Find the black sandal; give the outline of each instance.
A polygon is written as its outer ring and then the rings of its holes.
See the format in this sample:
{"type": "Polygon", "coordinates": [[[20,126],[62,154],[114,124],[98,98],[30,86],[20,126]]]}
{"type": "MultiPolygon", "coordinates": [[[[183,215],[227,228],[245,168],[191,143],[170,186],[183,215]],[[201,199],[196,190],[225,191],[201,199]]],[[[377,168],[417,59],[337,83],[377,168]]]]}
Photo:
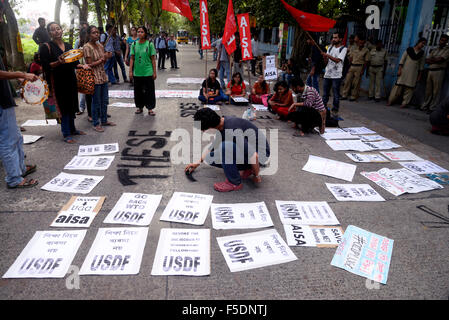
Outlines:
{"type": "Polygon", "coordinates": [[[19,189],[30,188],[36,186],[38,183],[38,181],[33,179],[29,180],[25,179],[24,180],[21,184],[15,186],[11,186],[7,185],[7,188],[10,189],[19,189]]]}
{"type": "Polygon", "coordinates": [[[143,109],[139,109],[134,113],[137,114],[142,114],[143,113],[143,109]]]}
{"type": "Polygon", "coordinates": [[[37,170],[37,165],[27,165],[26,168],[26,172],[21,176],[24,178],[29,175],[33,173],[37,170]]]}

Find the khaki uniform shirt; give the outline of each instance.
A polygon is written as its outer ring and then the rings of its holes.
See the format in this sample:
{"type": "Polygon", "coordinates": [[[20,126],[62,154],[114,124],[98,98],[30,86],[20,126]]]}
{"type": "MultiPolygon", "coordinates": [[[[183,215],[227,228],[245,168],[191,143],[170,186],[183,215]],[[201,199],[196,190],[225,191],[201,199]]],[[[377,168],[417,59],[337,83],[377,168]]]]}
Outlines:
{"type": "Polygon", "coordinates": [[[351,51],[352,64],[355,64],[362,65],[368,62],[369,60],[369,51],[368,49],[364,47],[362,49],[358,49],[360,48],[358,47],[351,51]]]}
{"type": "Polygon", "coordinates": [[[370,52],[369,59],[371,67],[372,66],[384,66],[384,64],[387,60],[387,51],[384,49],[383,48],[379,51],[374,48],[370,52]]]}
{"type": "Polygon", "coordinates": [[[428,58],[437,57],[443,57],[445,60],[443,62],[431,64],[429,65],[429,69],[438,69],[442,68],[444,69],[448,66],[449,54],[449,46],[445,46],[443,49],[437,48],[432,50],[429,55],[428,58]]]}
{"type": "Polygon", "coordinates": [[[419,72],[424,69],[425,61],[425,54],[418,60],[414,60],[409,57],[406,50],[400,61],[399,65],[402,65],[402,72],[401,76],[397,78],[397,84],[402,85],[415,88],[419,72]]]}
{"type": "Polygon", "coordinates": [[[357,45],[354,43],[353,45],[349,45],[348,48],[348,54],[347,52],[348,58],[350,57],[352,52],[357,48],[357,45]]]}

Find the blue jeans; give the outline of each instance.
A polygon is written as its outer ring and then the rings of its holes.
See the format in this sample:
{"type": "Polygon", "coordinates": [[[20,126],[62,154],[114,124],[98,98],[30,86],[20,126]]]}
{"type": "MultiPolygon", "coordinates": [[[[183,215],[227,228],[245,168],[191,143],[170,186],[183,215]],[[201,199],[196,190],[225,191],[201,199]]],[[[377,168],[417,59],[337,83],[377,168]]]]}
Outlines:
{"type": "Polygon", "coordinates": [[[332,86],[333,94],[333,106],[332,111],[334,111],[338,112],[339,108],[340,92],[340,88],[342,79],[340,78],[336,79],[324,78],[323,87],[323,102],[326,107],[329,100],[330,89],[332,86]]]}
{"type": "Polygon", "coordinates": [[[65,138],[66,138],[76,133],[75,122],[75,115],[69,114],[70,115],[64,114],[61,117],[61,130],[64,137],[65,138]]]}
{"type": "Polygon", "coordinates": [[[14,107],[6,109],[0,108],[0,156],[6,175],[5,179],[7,184],[12,187],[16,186],[23,181],[22,175],[26,170],[24,159],[23,144],[23,138],[17,125],[14,107]]]}
{"type": "Polygon", "coordinates": [[[108,83],[103,83],[105,84],[95,85],[95,90],[92,101],[92,119],[93,119],[92,123],[94,127],[98,126],[100,123],[104,124],[108,122],[107,117],[108,95],[108,83]]]}
{"type": "Polygon", "coordinates": [[[111,58],[106,61],[104,68],[109,80],[109,82],[114,83],[116,83],[116,80],[113,73],[113,68],[116,62],[115,55],[113,54],[111,58]]]}
{"type": "Polygon", "coordinates": [[[224,93],[222,89],[220,89],[218,96],[211,98],[210,97],[208,102],[206,98],[203,94],[203,90],[201,88],[200,92],[200,96],[199,94],[198,99],[202,102],[209,104],[216,104],[217,102],[224,101],[229,101],[229,96],[225,94],[224,93]]]}
{"type": "Polygon", "coordinates": [[[237,155],[238,149],[235,143],[231,141],[223,141],[220,146],[221,150],[218,155],[220,157],[221,163],[216,163],[215,160],[217,160],[214,151],[213,151],[206,157],[205,162],[212,166],[223,169],[226,177],[229,182],[235,185],[241,185],[242,181],[239,171],[247,170],[252,168],[246,156],[243,160],[244,160],[242,164],[237,164],[237,155]],[[232,159],[230,153],[232,149],[232,159]]]}
{"type": "Polygon", "coordinates": [[[80,94],[80,101],[79,110],[83,113],[86,108],[86,95],[84,94],[80,94]]]}
{"type": "Polygon", "coordinates": [[[217,61],[218,55],[218,50],[214,50],[213,55],[213,61],[217,61]]]}
{"type": "Polygon", "coordinates": [[[287,83],[290,87],[290,82],[294,77],[294,75],[293,74],[289,74],[285,72],[281,74],[283,75],[281,76],[283,81],[287,82],[287,83]]]}
{"type": "Polygon", "coordinates": [[[312,76],[308,75],[306,82],[307,85],[312,87],[316,89],[318,93],[320,93],[319,82],[319,74],[316,74],[316,73],[312,76]]]}
{"type": "Polygon", "coordinates": [[[224,78],[226,72],[226,78],[229,83],[230,79],[230,63],[228,62],[220,61],[219,75],[221,86],[222,88],[226,88],[226,83],[225,85],[224,78]]]}
{"type": "Polygon", "coordinates": [[[115,64],[114,62],[114,72],[115,78],[118,82],[119,80],[119,78],[117,64],[120,66],[122,73],[123,81],[126,81],[127,79],[126,71],[124,63],[123,58],[120,54],[119,56],[115,56],[116,62],[115,64]]]}

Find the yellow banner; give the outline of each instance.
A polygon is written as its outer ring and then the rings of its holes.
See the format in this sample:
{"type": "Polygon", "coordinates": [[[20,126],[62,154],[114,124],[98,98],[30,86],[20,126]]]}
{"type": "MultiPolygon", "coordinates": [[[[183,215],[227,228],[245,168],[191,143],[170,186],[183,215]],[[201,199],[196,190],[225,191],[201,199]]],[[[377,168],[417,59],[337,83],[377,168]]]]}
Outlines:
{"type": "Polygon", "coordinates": [[[19,31],[17,34],[17,48],[19,53],[23,53],[23,49],[21,39],[19,31]]]}

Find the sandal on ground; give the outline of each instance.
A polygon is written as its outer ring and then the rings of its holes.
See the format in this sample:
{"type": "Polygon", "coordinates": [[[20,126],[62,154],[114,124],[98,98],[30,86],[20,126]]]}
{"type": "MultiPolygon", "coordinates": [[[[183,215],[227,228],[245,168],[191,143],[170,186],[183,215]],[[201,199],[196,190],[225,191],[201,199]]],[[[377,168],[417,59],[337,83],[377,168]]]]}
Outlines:
{"type": "Polygon", "coordinates": [[[105,123],[102,123],[102,126],[116,126],[116,124],[112,122],[109,122],[109,121],[105,123]]]}
{"type": "Polygon", "coordinates": [[[305,134],[301,131],[295,131],[297,132],[293,133],[293,136],[298,137],[304,137],[305,134]]]}
{"type": "Polygon", "coordinates": [[[21,176],[24,178],[30,174],[35,172],[37,169],[37,165],[28,165],[27,164],[26,169],[25,173],[21,176]]]}
{"type": "Polygon", "coordinates": [[[156,115],[155,112],[154,112],[151,110],[149,110],[148,113],[149,116],[155,116],[156,115]]]}
{"type": "Polygon", "coordinates": [[[214,184],[214,189],[217,191],[222,192],[226,192],[235,191],[239,190],[243,188],[243,184],[238,185],[234,185],[227,180],[225,182],[221,182],[217,183],[214,184]]]}
{"type": "Polygon", "coordinates": [[[24,179],[21,183],[15,186],[11,186],[7,185],[7,188],[10,189],[17,189],[28,188],[36,186],[38,183],[38,181],[33,179],[30,180],[24,179]]]}
{"type": "Polygon", "coordinates": [[[23,132],[27,131],[26,130],[25,128],[21,127],[20,126],[20,131],[23,132]]]}
{"type": "Polygon", "coordinates": [[[73,133],[71,134],[74,135],[87,135],[87,133],[83,131],[79,130],[77,130],[73,133]]]}
{"type": "Polygon", "coordinates": [[[84,111],[80,112],[82,111],[78,112],[76,112],[76,115],[81,115],[85,112],[84,111]]]}
{"type": "Polygon", "coordinates": [[[75,141],[72,137],[68,136],[70,137],[66,137],[64,138],[64,142],[71,144],[76,143],[76,139],[75,141]]]}
{"type": "Polygon", "coordinates": [[[143,112],[143,110],[142,109],[138,109],[135,113],[136,114],[142,114],[143,112]]]}
{"type": "Polygon", "coordinates": [[[93,129],[98,132],[104,132],[104,129],[99,125],[93,128],[93,129]]]}

